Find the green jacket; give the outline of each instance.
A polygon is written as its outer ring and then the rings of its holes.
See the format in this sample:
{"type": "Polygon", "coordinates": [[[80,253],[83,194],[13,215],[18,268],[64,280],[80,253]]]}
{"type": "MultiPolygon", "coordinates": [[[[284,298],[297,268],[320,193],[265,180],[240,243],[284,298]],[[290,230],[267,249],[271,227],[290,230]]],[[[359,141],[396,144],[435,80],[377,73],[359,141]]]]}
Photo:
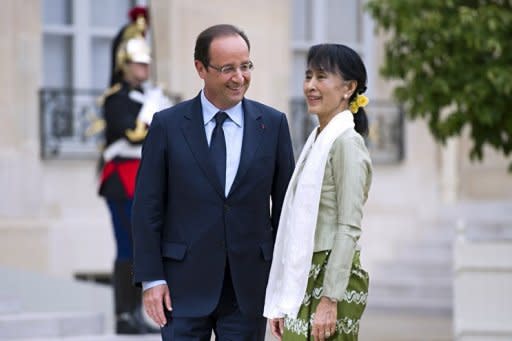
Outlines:
{"type": "Polygon", "coordinates": [[[314,251],[331,250],[323,283],[323,296],[342,301],[348,282],[353,258],[361,232],[361,222],[363,214],[363,206],[367,199],[372,177],[372,166],[368,151],[362,137],[354,129],[350,129],[339,136],[332,145],[327,161],[322,186],[315,237],[314,251]]]}

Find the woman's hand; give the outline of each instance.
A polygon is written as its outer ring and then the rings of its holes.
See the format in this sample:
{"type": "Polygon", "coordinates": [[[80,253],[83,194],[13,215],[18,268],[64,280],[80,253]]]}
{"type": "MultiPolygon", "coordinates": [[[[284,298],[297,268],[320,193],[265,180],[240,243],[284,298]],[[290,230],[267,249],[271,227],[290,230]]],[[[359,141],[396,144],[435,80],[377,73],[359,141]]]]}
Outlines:
{"type": "Polygon", "coordinates": [[[327,339],[334,334],[336,329],[337,311],[337,302],[333,301],[326,297],[321,297],[320,301],[316,309],[315,316],[312,327],[312,335],[315,341],[322,341],[327,339]]]}
{"type": "Polygon", "coordinates": [[[274,319],[269,319],[269,324],[271,329],[271,333],[279,340],[281,340],[284,330],[284,318],[276,318],[274,319]]]}

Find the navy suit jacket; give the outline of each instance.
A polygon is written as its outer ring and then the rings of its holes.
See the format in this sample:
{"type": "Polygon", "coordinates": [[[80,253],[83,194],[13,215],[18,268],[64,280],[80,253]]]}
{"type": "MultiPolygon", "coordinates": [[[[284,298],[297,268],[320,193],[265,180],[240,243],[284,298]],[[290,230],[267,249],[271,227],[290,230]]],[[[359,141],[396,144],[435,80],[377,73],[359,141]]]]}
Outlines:
{"type": "Polygon", "coordinates": [[[132,217],[134,249],[134,281],[137,285],[144,281],[165,279],[169,286],[173,308],[173,315],[179,317],[192,317],[205,316],[213,312],[219,301],[224,277],[225,265],[229,264],[234,289],[239,307],[246,314],[254,316],[262,315],[266,285],[273,253],[273,245],[285,192],[294,167],[294,161],[288,124],[284,114],[272,108],[248,99],[243,99],[244,130],[239,168],[227,198],[210,157],[204,126],[200,96],[160,112],[155,115],[143,146],[142,159],[138,174],[132,217]]]}

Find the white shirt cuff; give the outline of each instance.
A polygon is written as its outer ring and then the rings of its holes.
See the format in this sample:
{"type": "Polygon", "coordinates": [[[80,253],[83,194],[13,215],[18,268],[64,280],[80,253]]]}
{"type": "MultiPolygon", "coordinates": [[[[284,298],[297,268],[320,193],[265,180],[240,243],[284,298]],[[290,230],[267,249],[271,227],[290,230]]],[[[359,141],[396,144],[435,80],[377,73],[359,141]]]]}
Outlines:
{"type": "Polygon", "coordinates": [[[154,281],[148,281],[142,282],[143,291],[147,291],[146,290],[156,286],[159,285],[163,284],[167,284],[165,280],[156,280],[154,281]]]}

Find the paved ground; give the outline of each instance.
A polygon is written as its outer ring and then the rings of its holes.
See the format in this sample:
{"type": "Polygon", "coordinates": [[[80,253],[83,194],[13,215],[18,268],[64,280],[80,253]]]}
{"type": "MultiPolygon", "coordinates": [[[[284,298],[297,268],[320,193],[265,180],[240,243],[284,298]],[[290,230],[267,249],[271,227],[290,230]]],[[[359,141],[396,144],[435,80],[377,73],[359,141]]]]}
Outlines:
{"type": "Polygon", "coordinates": [[[418,312],[380,311],[370,310],[365,312],[360,327],[359,341],[453,341],[453,335],[452,320],[451,316],[436,314],[430,312],[424,313],[418,312]]]}
{"type": "MultiPolygon", "coordinates": [[[[452,332],[452,322],[450,316],[443,316],[430,313],[370,310],[365,312],[360,328],[360,334],[359,341],[453,341],[452,332]]],[[[105,335],[104,336],[86,337],[60,338],[56,339],[52,338],[31,339],[25,341],[136,341],[160,341],[159,335],[139,336],[127,336],[105,335]]],[[[266,341],[274,341],[273,336],[267,335],[266,341]]]]}
{"type": "MultiPolygon", "coordinates": [[[[453,341],[452,332],[452,321],[451,316],[441,315],[428,312],[380,311],[378,310],[367,310],[361,322],[359,341],[453,341]]],[[[159,337],[152,337],[143,339],[145,341],[159,341],[159,337]]],[[[265,341],[272,341],[277,340],[268,333],[265,341]]],[[[125,341],[135,340],[130,338],[125,341]]]]}

